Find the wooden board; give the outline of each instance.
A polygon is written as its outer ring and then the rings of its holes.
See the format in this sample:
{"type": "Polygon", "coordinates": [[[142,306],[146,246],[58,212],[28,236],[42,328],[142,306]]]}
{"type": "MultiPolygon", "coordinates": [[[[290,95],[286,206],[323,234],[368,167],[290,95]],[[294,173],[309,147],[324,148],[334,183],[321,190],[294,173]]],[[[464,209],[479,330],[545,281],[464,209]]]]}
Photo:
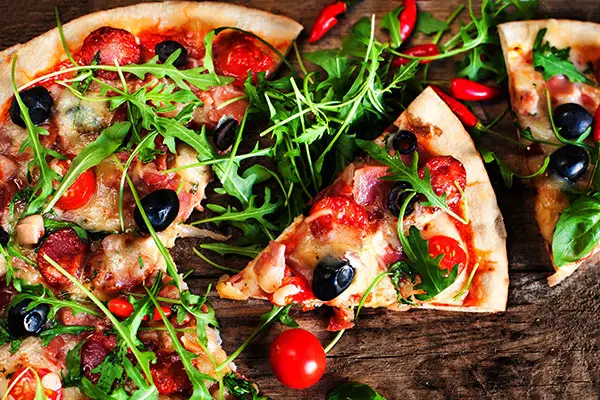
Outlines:
{"type": "MultiPolygon", "coordinates": [[[[317,385],[305,391],[292,391],[280,385],[271,373],[266,357],[269,344],[283,327],[276,326],[250,346],[236,361],[239,371],[258,383],[272,399],[323,399],[327,391],[347,379],[368,383],[389,399],[542,399],[565,398],[592,399],[600,396],[600,270],[593,265],[582,268],[560,286],[550,289],[545,281],[552,269],[532,214],[533,205],[530,189],[519,183],[511,190],[505,189],[496,171],[492,169],[491,175],[506,222],[511,276],[508,311],[502,314],[480,315],[421,310],[399,313],[382,310],[364,310],[357,328],[347,332],[329,355],[327,373],[317,385]]],[[[97,10],[136,3],[132,0],[83,0],[79,1],[23,0],[16,2],[5,0],[0,5],[0,49],[32,38],[55,26],[54,7],[59,6],[63,22],[97,10]]],[[[261,301],[233,302],[216,298],[213,291],[211,298],[218,314],[225,349],[230,353],[246,339],[258,324],[258,316],[271,308],[261,301]]],[[[324,1],[251,0],[234,2],[293,17],[309,29],[324,1]]],[[[333,47],[339,43],[338,37],[358,18],[374,13],[379,17],[401,2],[382,0],[367,0],[357,6],[319,46],[307,46],[305,32],[300,39],[301,48],[333,47]]],[[[550,16],[600,21],[599,0],[547,0],[542,13],[550,16]]],[[[173,253],[181,268],[195,268],[196,272],[190,279],[191,289],[202,292],[221,275],[191,254],[192,241],[183,241],[173,253]]],[[[294,316],[302,326],[316,333],[323,343],[328,343],[334,335],[326,331],[328,309],[308,313],[295,312],[294,316]]],[[[462,0],[427,0],[418,2],[419,8],[439,18],[446,18],[462,0]]],[[[437,76],[450,77],[454,67],[448,62],[436,69],[437,76]]],[[[498,129],[513,135],[512,124],[508,119],[498,129]]],[[[240,260],[214,258],[218,262],[239,266],[240,260]]]]}

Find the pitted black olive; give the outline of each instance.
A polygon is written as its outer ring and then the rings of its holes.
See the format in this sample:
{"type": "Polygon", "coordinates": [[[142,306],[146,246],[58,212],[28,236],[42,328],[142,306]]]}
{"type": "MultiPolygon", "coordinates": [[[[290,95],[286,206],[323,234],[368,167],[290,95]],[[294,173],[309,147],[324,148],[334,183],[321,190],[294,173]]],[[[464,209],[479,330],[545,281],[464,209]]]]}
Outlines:
{"type": "MultiPolygon", "coordinates": [[[[392,189],[388,197],[388,202],[387,206],[391,213],[395,216],[399,216],[402,207],[406,199],[412,192],[407,190],[412,188],[408,183],[404,182],[398,182],[392,189]]],[[[407,206],[404,216],[410,215],[414,210],[414,204],[418,201],[415,195],[411,200],[407,206]]]]}
{"type": "MultiPolygon", "coordinates": [[[[37,86],[20,92],[20,96],[24,104],[28,108],[30,119],[34,125],[40,125],[50,117],[53,100],[48,90],[41,86],[37,86]]],[[[13,97],[10,108],[10,112],[11,120],[17,125],[25,128],[25,123],[21,117],[20,108],[18,103],[15,97],[13,97]]]]}
{"type": "Polygon", "coordinates": [[[354,269],[346,259],[340,259],[330,256],[321,260],[317,265],[313,273],[312,290],[316,298],[322,301],[329,301],[337,297],[347,289],[353,281],[355,273],[354,269]]]}
{"type": "Polygon", "coordinates": [[[560,177],[565,178],[571,181],[575,181],[585,173],[588,167],[589,161],[588,153],[582,147],[574,145],[567,145],[560,148],[550,155],[550,161],[549,165],[560,177]]]}
{"type": "Polygon", "coordinates": [[[40,304],[28,311],[27,308],[31,301],[30,299],[26,299],[8,309],[8,330],[11,336],[15,338],[34,335],[39,335],[45,325],[50,308],[48,304],[40,304]]]}
{"type": "MultiPolygon", "coordinates": [[[[177,216],[180,208],[180,203],[176,192],[169,189],[160,189],[149,194],[141,199],[142,206],[151,224],[155,231],[159,232],[164,230],[171,225],[177,216]]],[[[138,227],[144,232],[148,232],[147,227],[137,206],[134,212],[134,219],[138,227]]]]}
{"type": "Polygon", "coordinates": [[[235,139],[236,131],[238,124],[237,120],[232,118],[228,118],[220,123],[214,133],[214,141],[216,149],[220,151],[226,151],[230,147],[231,147],[235,139]]]}
{"type": "Polygon", "coordinates": [[[400,154],[403,155],[410,155],[416,150],[417,146],[417,139],[415,135],[411,131],[405,130],[401,130],[395,134],[392,139],[392,148],[400,154]]]}
{"type": "Polygon", "coordinates": [[[181,50],[179,55],[172,64],[176,67],[180,67],[186,63],[188,54],[184,46],[179,43],[175,41],[170,40],[166,40],[157,44],[155,47],[155,52],[158,57],[160,61],[164,63],[176,50],[181,50]]]}
{"type": "Polygon", "coordinates": [[[0,228],[0,245],[4,247],[6,247],[10,239],[10,235],[1,227],[0,228]]]}
{"type": "Polygon", "coordinates": [[[553,114],[554,123],[563,137],[570,139],[576,139],[583,135],[591,126],[593,122],[593,117],[585,108],[578,104],[572,103],[567,103],[559,106],[554,109],[553,114]]]}

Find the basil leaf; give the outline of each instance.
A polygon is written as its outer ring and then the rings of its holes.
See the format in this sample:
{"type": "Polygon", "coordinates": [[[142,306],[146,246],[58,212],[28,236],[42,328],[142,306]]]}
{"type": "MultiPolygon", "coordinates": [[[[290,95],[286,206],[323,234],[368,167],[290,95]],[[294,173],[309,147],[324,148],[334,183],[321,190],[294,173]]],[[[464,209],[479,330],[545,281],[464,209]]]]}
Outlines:
{"type": "Polygon", "coordinates": [[[117,150],[122,143],[132,124],[126,121],[117,123],[103,130],[96,140],[88,145],[74,158],[68,171],[62,180],[61,184],[48,204],[44,209],[44,213],[49,212],[52,208],[65,192],[75,181],[82,173],[98,164],[117,150]]]}
{"type": "Polygon", "coordinates": [[[533,63],[534,67],[537,71],[542,72],[545,80],[549,80],[552,76],[564,75],[572,82],[580,82],[595,85],[595,83],[582,74],[569,59],[570,48],[558,49],[547,42],[542,43],[548,28],[542,28],[538,33],[535,40],[533,48],[533,63]]]}
{"type": "Polygon", "coordinates": [[[355,382],[348,382],[338,386],[327,394],[326,400],[386,400],[386,398],[377,393],[375,390],[368,385],[355,382]]]}
{"type": "Polygon", "coordinates": [[[562,214],[556,226],[553,237],[552,246],[552,252],[555,265],[560,267],[568,263],[577,261],[588,255],[600,240],[600,193],[591,194],[580,197],[571,204],[562,214]]]}
{"type": "Polygon", "coordinates": [[[429,35],[447,30],[450,27],[447,23],[441,20],[434,18],[431,13],[427,12],[423,12],[419,11],[417,21],[415,28],[418,31],[425,34],[425,35],[429,35]]]}

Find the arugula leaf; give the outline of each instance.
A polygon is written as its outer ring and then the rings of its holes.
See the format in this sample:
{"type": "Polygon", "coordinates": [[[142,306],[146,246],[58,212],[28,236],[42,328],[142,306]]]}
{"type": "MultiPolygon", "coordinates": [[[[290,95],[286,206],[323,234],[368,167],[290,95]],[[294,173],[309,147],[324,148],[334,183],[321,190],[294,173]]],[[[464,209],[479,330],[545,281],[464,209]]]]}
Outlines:
{"type": "Polygon", "coordinates": [[[21,345],[25,338],[16,338],[18,339],[13,339],[10,343],[10,349],[9,351],[11,355],[13,355],[19,350],[21,345]]]}
{"type": "Polygon", "coordinates": [[[296,328],[300,325],[289,316],[289,312],[293,306],[293,303],[283,307],[273,305],[271,311],[262,315],[261,316],[261,321],[265,322],[269,321],[275,314],[277,316],[277,320],[287,327],[296,328]]]}
{"type": "Polygon", "coordinates": [[[46,218],[44,220],[44,227],[46,232],[50,232],[61,229],[65,228],[69,228],[73,229],[81,240],[86,241],[88,240],[88,236],[86,231],[78,225],[74,223],[65,221],[62,221],[46,218]]]}
{"type": "Polygon", "coordinates": [[[560,267],[571,262],[577,261],[588,255],[600,240],[600,193],[595,193],[588,195],[584,195],[574,200],[561,215],[556,226],[553,236],[552,245],[552,253],[554,262],[556,266],[560,267]]]}
{"type": "Polygon", "coordinates": [[[418,163],[418,155],[415,151],[411,165],[406,165],[397,153],[392,157],[385,149],[370,141],[361,140],[357,140],[356,144],[365,151],[373,158],[389,167],[389,179],[405,182],[411,185],[412,191],[424,195],[428,200],[424,205],[429,206],[438,207],[459,221],[466,223],[465,219],[457,214],[448,207],[445,194],[440,197],[435,193],[431,185],[431,178],[429,170],[425,169],[423,178],[419,178],[418,163]]]}
{"type": "Polygon", "coordinates": [[[246,256],[251,258],[255,258],[259,254],[262,249],[262,247],[258,245],[251,245],[243,247],[231,245],[226,243],[204,243],[200,244],[200,248],[210,250],[216,252],[222,256],[225,256],[229,254],[241,255],[246,256]]]}
{"type": "Polygon", "coordinates": [[[66,387],[78,386],[83,376],[81,362],[81,349],[85,341],[81,341],[74,347],[67,352],[66,359],[66,364],[67,372],[65,376],[63,376],[63,386],[66,387]]]}
{"type": "Polygon", "coordinates": [[[456,264],[450,272],[439,267],[440,262],[444,256],[441,254],[434,258],[429,255],[428,242],[422,238],[420,231],[414,226],[409,227],[409,235],[405,236],[402,230],[403,223],[399,222],[399,237],[404,251],[409,261],[408,263],[413,271],[420,277],[420,282],[414,286],[414,290],[423,290],[424,294],[417,294],[413,296],[420,301],[425,301],[435,297],[451,285],[456,279],[458,275],[458,267],[456,264]]]}
{"type": "Polygon", "coordinates": [[[419,32],[423,33],[426,35],[431,35],[435,33],[443,32],[449,29],[449,25],[444,21],[434,18],[431,13],[427,12],[419,11],[415,28],[419,32]]]}
{"type": "Polygon", "coordinates": [[[513,172],[508,165],[507,165],[493,152],[489,152],[491,159],[485,161],[487,163],[495,161],[499,168],[502,177],[506,187],[508,188],[512,188],[514,176],[515,177],[523,179],[528,179],[533,178],[542,174],[546,171],[550,161],[550,157],[546,157],[541,167],[535,172],[529,175],[520,175],[513,172]]]}
{"type": "Polygon", "coordinates": [[[45,208],[43,213],[49,212],[66,191],[84,171],[97,165],[106,158],[115,152],[122,143],[125,137],[130,130],[131,124],[125,121],[116,123],[109,127],[103,130],[96,140],[85,147],[73,160],[69,169],[62,180],[61,184],[45,208]]]}
{"type": "Polygon", "coordinates": [[[547,42],[543,43],[544,37],[547,31],[547,27],[539,30],[533,46],[533,65],[536,70],[542,72],[545,80],[549,80],[552,77],[558,75],[564,75],[572,82],[580,82],[596,86],[595,83],[582,74],[569,59],[570,48],[558,49],[547,42]]]}
{"type": "Polygon", "coordinates": [[[48,314],[48,319],[53,318],[60,309],[65,307],[70,308],[74,315],[81,312],[96,316],[99,316],[99,313],[83,304],[81,301],[76,301],[65,299],[60,299],[56,298],[52,291],[41,284],[35,285],[22,285],[22,292],[13,298],[9,304],[9,308],[21,302],[26,299],[32,300],[28,306],[28,310],[32,309],[41,304],[46,304],[51,306],[50,310],[48,314]]]}
{"type": "Polygon", "coordinates": [[[402,43],[402,39],[400,35],[400,27],[399,18],[400,14],[405,7],[401,6],[385,14],[381,23],[381,27],[389,31],[392,46],[395,48],[399,47],[402,43]]]}
{"type": "Polygon", "coordinates": [[[259,392],[255,385],[247,380],[240,378],[234,373],[231,373],[224,376],[223,382],[229,393],[235,397],[240,400],[270,400],[270,398],[266,396],[259,395],[259,392]]]}
{"type": "Polygon", "coordinates": [[[57,336],[62,334],[66,334],[77,335],[83,332],[96,329],[93,327],[88,326],[68,325],[69,326],[61,325],[57,325],[41,332],[39,336],[44,347],[48,345],[51,340],[57,336]]]}
{"type": "Polygon", "coordinates": [[[338,386],[327,394],[326,400],[386,400],[386,399],[369,386],[365,384],[354,382],[348,382],[338,386]]]}
{"type": "Polygon", "coordinates": [[[10,335],[8,331],[7,325],[7,321],[4,319],[0,319],[0,346],[5,344],[9,342],[10,340],[10,335]]]}

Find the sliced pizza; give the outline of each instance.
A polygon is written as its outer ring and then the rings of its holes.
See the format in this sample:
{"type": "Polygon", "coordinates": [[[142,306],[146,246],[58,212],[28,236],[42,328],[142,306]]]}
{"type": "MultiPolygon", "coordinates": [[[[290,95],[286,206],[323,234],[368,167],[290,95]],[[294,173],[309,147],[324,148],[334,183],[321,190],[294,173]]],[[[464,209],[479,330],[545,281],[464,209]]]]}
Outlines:
{"type": "MultiPolygon", "coordinates": [[[[270,75],[276,70],[302,27],[293,20],[257,10],[222,3],[170,2],[138,5],[89,14],[25,43],[0,52],[0,314],[0,395],[9,398],[33,398],[40,386],[48,399],[119,398],[221,398],[240,384],[248,394],[257,393],[253,386],[234,375],[235,368],[222,349],[214,311],[204,296],[192,295],[168,252],[179,236],[210,236],[221,241],[226,237],[184,224],[194,209],[200,209],[207,183],[224,175],[223,163],[205,163],[222,157],[233,144],[247,107],[243,84],[255,82],[259,74],[270,75]]],[[[228,180],[242,179],[229,169],[228,180]]]]}
{"type": "Polygon", "coordinates": [[[481,159],[470,137],[458,119],[432,89],[428,88],[412,102],[390,129],[374,141],[359,143],[370,154],[350,164],[333,183],[315,198],[308,215],[298,217],[277,239],[273,241],[241,272],[233,276],[223,276],[217,287],[220,297],[238,300],[253,298],[266,299],[279,306],[297,302],[306,310],[323,305],[333,306],[334,313],[329,326],[332,331],[353,326],[353,309],[361,304],[366,307],[386,307],[398,310],[416,307],[479,312],[503,311],[507,305],[508,271],[503,220],[481,159]]]}
{"type": "Polygon", "coordinates": [[[599,250],[600,237],[596,222],[600,216],[600,201],[597,193],[600,188],[596,174],[598,152],[596,142],[600,137],[591,136],[593,124],[598,125],[598,107],[600,103],[599,75],[600,25],[587,22],[551,19],[542,21],[528,21],[507,23],[498,27],[508,72],[512,107],[518,120],[522,142],[530,144],[529,151],[519,161],[524,173],[534,173],[542,168],[548,157],[549,163],[546,172],[531,181],[536,191],[535,212],[542,236],[551,254],[555,272],[547,281],[554,286],[570,275],[586,260],[599,250]]]}

